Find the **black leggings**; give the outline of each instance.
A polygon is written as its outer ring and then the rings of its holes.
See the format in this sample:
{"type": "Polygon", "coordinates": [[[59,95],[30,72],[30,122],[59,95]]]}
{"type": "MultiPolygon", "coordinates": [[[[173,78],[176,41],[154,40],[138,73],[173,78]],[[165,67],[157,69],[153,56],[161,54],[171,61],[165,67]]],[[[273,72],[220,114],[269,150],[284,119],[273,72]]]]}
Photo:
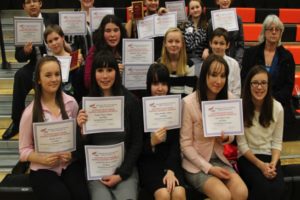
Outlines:
{"type": "MultiPolygon", "coordinates": [[[[271,180],[267,179],[259,169],[244,157],[243,156],[238,159],[238,167],[240,175],[248,187],[249,193],[248,200],[280,200],[282,195],[284,191],[284,183],[282,170],[280,164],[279,160],[276,167],[277,176],[271,180]]],[[[267,155],[255,155],[256,157],[264,162],[271,162],[271,156],[267,155]]]]}
{"type": "Polygon", "coordinates": [[[84,173],[83,167],[77,162],[73,162],[73,163],[69,165],[66,169],[62,171],[62,173],[59,177],[56,172],[50,170],[44,169],[39,170],[35,171],[31,170],[30,173],[30,181],[34,192],[38,199],[43,200],[88,200],[89,196],[85,178],[84,173]]]}

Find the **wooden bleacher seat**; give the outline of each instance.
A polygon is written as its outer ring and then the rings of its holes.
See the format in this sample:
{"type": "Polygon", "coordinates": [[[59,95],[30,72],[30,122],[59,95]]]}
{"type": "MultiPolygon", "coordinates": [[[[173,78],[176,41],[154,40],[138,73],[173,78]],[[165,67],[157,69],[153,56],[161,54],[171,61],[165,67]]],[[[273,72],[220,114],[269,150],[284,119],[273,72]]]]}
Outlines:
{"type": "Polygon", "coordinates": [[[247,42],[254,42],[258,41],[258,38],[260,33],[262,29],[262,24],[254,23],[250,23],[252,24],[243,24],[244,36],[244,41],[247,42]]]}
{"type": "Polygon", "coordinates": [[[300,65],[300,45],[284,45],[284,47],[290,51],[293,55],[294,59],[296,65],[300,65]]]}
{"type": "Polygon", "coordinates": [[[280,8],[279,11],[279,17],[283,23],[293,23],[295,24],[300,23],[300,9],[290,9],[280,8]]]}
{"type": "Polygon", "coordinates": [[[241,18],[243,23],[255,23],[256,10],[257,9],[253,8],[238,7],[236,8],[237,16],[238,14],[241,18]]]}

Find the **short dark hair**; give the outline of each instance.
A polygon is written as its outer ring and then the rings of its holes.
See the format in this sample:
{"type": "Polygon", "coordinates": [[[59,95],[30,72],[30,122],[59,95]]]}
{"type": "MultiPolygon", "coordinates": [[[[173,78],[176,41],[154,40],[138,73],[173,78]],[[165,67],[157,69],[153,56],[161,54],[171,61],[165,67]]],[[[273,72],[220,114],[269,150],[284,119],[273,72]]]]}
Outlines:
{"type": "Polygon", "coordinates": [[[273,100],[271,88],[271,79],[270,75],[264,66],[258,65],[256,65],[249,71],[246,77],[242,91],[243,107],[244,123],[245,127],[250,127],[254,124],[252,122],[253,120],[255,107],[253,101],[252,102],[251,85],[251,80],[254,76],[258,74],[263,73],[267,74],[268,80],[268,85],[267,89],[268,89],[266,96],[265,96],[263,104],[261,108],[259,119],[259,123],[264,127],[269,127],[270,123],[274,120],[273,117],[273,100]]]}
{"type": "Polygon", "coordinates": [[[212,42],[212,41],[215,37],[219,37],[223,36],[226,42],[227,45],[230,41],[229,40],[228,31],[226,29],[219,27],[220,28],[216,28],[212,33],[209,39],[210,42],[212,42]]]}
{"type": "MultiPolygon", "coordinates": [[[[199,103],[202,101],[206,101],[208,100],[207,93],[208,88],[207,85],[207,75],[209,75],[213,63],[216,62],[224,66],[226,78],[226,81],[224,86],[221,90],[217,95],[216,100],[227,99],[228,99],[228,81],[229,67],[227,63],[224,59],[223,57],[214,54],[210,54],[207,58],[203,63],[202,65],[200,74],[197,85],[197,90],[199,103]]],[[[200,106],[201,108],[201,103],[200,106]]]]}
{"type": "MultiPolygon", "coordinates": [[[[30,0],[28,0],[23,0],[23,4],[27,3],[25,2],[30,0]]],[[[42,2],[42,0],[39,0],[39,2],[42,2]]],[[[31,0],[30,1],[31,3],[31,0]]]]}
{"type": "Polygon", "coordinates": [[[147,86],[147,95],[150,96],[151,96],[151,85],[154,83],[167,83],[168,87],[168,92],[169,94],[170,86],[170,77],[168,68],[163,64],[161,63],[154,63],[150,65],[150,66],[147,73],[147,78],[146,82],[147,86]]]}
{"type": "Polygon", "coordinates": [[[112,95],[115,96],[121,95],[121,91],[122,85],[118,64],[111,51],[101,51],[99,52],[98,52],[94,55],[93,60],[91,75],[91,81],[90,96],[103,96],[103,92],[101,88],[98,85],[95,75],[96,74],[96,70],[100,68],[113,68],[115,71],[115,79],[114,83],[112,87],[112,95]]]}

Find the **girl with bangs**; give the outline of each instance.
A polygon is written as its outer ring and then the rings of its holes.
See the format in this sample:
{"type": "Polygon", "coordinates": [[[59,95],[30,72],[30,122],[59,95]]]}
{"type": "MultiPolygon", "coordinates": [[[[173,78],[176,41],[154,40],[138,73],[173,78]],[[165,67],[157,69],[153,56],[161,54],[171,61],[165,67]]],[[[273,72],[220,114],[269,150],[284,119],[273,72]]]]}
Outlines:
{"type": "MultiPolygon", "coordinates": [[[[179,144],[179,129],[167,130],[164,126],[151,133],[144,133],[143,150],[139,160],[139,173],[141,182],[141,186],[157,199],[171,199],[176,200],[186,199],[184,186],[183,188],[183,175],[181,167],[181,162],[179,144]]],[[[169,84],[169,72],[166,66],[162,64],[153,63],[150,67],[147,74],[147,92],[148,96],[155,96],[168,95],[170,87],[169,84]]]]}
{"type": "Polygon", "coordinates": [[[195,89],[197,77],[195,75],[195,69],[194,65],[192,61],[188,60],[187,56],[186,51],[185,43],[183,35],[180,29],[176,28],[169,28],[165,34],[163,44],[161,58],[157,61],[163,64],[167,67],[170,75],[170,94],[181,94],[183,98],[187,95],[192,93],[195,89]]]}
{"type": "Polygon", "coordinates": [[[233,169],[230,163],[223,154],[224,145],[232,142],[234,138],[233,136],[224,135],[222,132],[220,136],[212,137],[204,137],[201,103],[202,101],[221,100],[233,98],[227,90],[229,69],[227,62],[220,56],[212,54],[205,60],[201,69],[200,77],[198,82],[196,91],[183,99],[183,107],[182,126],[180,132],[180,142],[183,159],[182,165],[185,171],[185,176],[189,184],[193,186],[197,190],[205,194],[211,199],[221,199],[228,200],[232,199],[247,200],[247,187],[237,173],[233,169]]]}
{"type": "MultiPolygon", "coordinates": [[[[104,177],[100,180],[87,181],[92,200],[101,199],[107,200],[114,199],[137,199],[138,183],[138,178],[136,166],[136,163],[142,148],[142,136],[143,132],[142,127],[142,114],[140,109],[139,102],[122,84],[118,64],[113,54],[109,51],[100,51],[94,56],[91,74],[91,86],[89,96],[94,97],[124,96],[125,103],[124,108],[124,132],[113,132],[89,134],[85,136],[86,144],[93,145],[109,145],[124,142],[125,146],[124,160],[112,175],[104,177]]],[[[77,124],[82,128],[84,123],[88,122],[88,115],[82,108],[77,117],[77,124]]]]}
{"type": "Polygon", "coordinates": [[[92,76],[91,74],[94,57],[94,55],[101,51],[110,51],[113,55],[113,57],[117,60],[119,69],[118,71],[121,73],[123,72],[124,66],[122,63],[122,40],[127,37],[127,33],[120,19],[114,15],[106,15],[102,20],[100,24],[98,29],[93,33],[93,43],[94,45],[90,48],[86,59],[86,63],[84,71],[84,84],[86,89],[90,89],[92,76]]]}

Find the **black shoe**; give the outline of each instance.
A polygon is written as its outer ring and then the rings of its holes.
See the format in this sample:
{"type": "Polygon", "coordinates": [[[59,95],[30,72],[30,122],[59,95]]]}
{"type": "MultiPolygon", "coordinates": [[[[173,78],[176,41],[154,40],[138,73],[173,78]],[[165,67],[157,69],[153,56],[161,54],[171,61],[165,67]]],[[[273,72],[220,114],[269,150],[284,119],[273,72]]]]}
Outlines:
{"type": "Polygon", "coordinates": [[[30,162],[22,162],[18,161],[16,165],[14,166],[12,170],[12,174],[25,174],[29,168],[30,162]]]}
{"type": "Polygon", "coordinates": [[[15,123],[11,123],[10,125],[6,130],[2,136],[3,141],[4,140],[7,140],[18,134],[19,130],[18,132],[18,128],[13,124],[15,123]]]}

